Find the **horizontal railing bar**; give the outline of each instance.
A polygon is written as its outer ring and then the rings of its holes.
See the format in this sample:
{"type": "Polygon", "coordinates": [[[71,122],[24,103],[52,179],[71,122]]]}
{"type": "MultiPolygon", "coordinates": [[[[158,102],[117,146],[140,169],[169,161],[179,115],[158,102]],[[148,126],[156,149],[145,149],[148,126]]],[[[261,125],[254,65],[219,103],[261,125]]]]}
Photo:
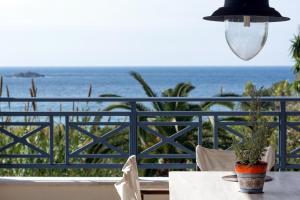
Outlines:
{"type": "Polygon", "coordinates": [[[52,116],[120,116],[118,117],[129,116],[130,114],[130,112],[124,111],[120,111],[116,112],[116,111],[111,112],[107,111],[103,112],[104,111],[94,112],[53,112],[49,111],[39,112],[21,112],[12,111],[8,112],[2,112],[1,111],[0,116],[21,116],[19,117],[26,116],[45,116],[43,117],[52,116]]]}
{"type": "MultiPolygon", "coordinates": [[[[139,102],[173,102],[178,101],[176,102],[197,101],[212,101],[216,102],[229,101],[236,101],[238,102],[251,101],[251,97],[202,97],[198,98],[182,97],[150,97],[134,98],[112,97],[71,97],[67,98],[47,97],[26,98],[25,96],[24,98],[0,97],[0,102],[33,102],[31,101],[40,102],[93,102],[91,101],[98,102],[139,102]]],[[[296,97],[261,97],[260,100],[264,102],[277,101],[300,101],[300,98],[296,97]]]]}
{"type": "Polygon", "coordinates": [[[51,124],[48,122],[0,122],[0,126],[25,126],[23,125],[30,126],[47,126],[51,124]]]}
{"type": "Polygon", "coordinates": [[[168,154],[144,154],[146,155],[141,154],[137,156],[137,157],[141,159],[150,158],[168,158],[177,159],[175,158],[180,159],[184,158],[187,159],[193,159],[195,158],[195,154],[168,154]]]}
{"type": "Polygon", "coordinates": [[[49,158],[49,155],[43,155],[27,154],[23,154],[25,155],[19,154],[0,154],[0,157],[3,158],[49,158]]]}
{"type": "Polygon", "coordinates": [[[129,154],[120,155],[118,154],[81,154],[77,155],[77,154],[74,155],[70,154],[69,157],[72,158],[128,158],[129,156],[129,154]]]}
{"type": "Polygon", "coordinates": [[[182,121],[174,122],[159,122],[153,121],[155,122],[149,122],[143,121],[141,122],[137,122],[138,127],[139,126],[143,125],[144,126],[173,126],[177,125],[188,126],[197,126],[198,124],[198,122],[192,122],[184,121],[180,122],[182,121]]]}
{"type": "Polygon", "coordinates": [[[70,125],[81,126],[88,125],[86,126],[91,125],[123,125],[128,126],[131,124],[128,122],[69,122],[70,125]]]}
{"type": "MultiPolygon", "coordinates": [[[[250,114],[249,112],[235,111],[192,111],[151,111],[140,111],[142,112],[137,112],[137,115],[140,116],[148,117],[155,116],[246,116],[250,114]]],[[[274,111],[271,111],[267,112],[261,112],[261,115],[266,116],[277,116],[281,113],[279,112],[274,111]]]]}

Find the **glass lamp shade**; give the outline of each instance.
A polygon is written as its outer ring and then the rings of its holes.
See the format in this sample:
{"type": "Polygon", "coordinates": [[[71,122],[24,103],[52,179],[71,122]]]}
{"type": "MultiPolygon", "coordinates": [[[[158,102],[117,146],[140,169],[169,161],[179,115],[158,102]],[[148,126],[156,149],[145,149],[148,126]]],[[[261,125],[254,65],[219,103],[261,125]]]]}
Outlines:
{"type": "Polygon", "coordinates": [[[227,42],[232,51],[240,58],[247,61],[255,57],[261,50],[264,46],[266,42],[268,34],[268,22],[262,18],[250,18],[250,16],[244,16],[243,20],[239,18],[237,19],[226,19],[225,22],[226,29],[225,34],[227,42]]]}

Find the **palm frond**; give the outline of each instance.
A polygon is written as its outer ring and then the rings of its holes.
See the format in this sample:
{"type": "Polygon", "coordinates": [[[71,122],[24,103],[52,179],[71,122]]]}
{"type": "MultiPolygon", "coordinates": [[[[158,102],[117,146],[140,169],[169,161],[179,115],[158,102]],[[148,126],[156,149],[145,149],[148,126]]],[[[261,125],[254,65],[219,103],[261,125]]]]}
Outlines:
{"type": "Polygon", "coordinates": [[[200,104],[189,104],[189,110],[192,111],[202,111],[203,108],[202,107],[200,104]]]}
{"type": "MultiPolygon", "coordinates": [[[[185,97],[189,96],[189,92],[193,90],[194,88],[194,86],[189,83],[179,83],[177,84],[176,84],[175,88],[170,88],[166,90],[162,93],[162,96],[167,97],[185,97]]],[[[164,104],[165,111],[166,110],[170,111],[177,110],[186,110],[190,107],[189,106],[187,102],[168,102],[164,104]]]]}
{"type": "Polygon", "coordinates": [[[141,103],[136,103],[136,109],[139,111],[150,111],[152,110],[143,104],[141,103]]]}
{"type": "MultiPolygon", "coordinates": [[[[203,110],[209,110],[211,107],[216,106],[222,106],[227,108],[233,110],[235,106],[235,103],[231,102],[204,102],[200,104],[203,110]]],[[[222,94],[217,94],[213,96],[215,97],[237,97],[241,96],[235,93],[220,93],[222,94]]]]}
{"type": "Polygon", "coordinates": [[[168,89],[163,91],[161,95],[163,97],[172,97],[173,93],[173,89],[171,88],[168,89]]]}
{"type": "MultiPolygon", "coordinates": [[[[143,88],[143,89],[148,97],[157,97],[157,95],[146,82],[140,74],[136,72],[132,71],[131,73],[130,71],[130,74],[135,80],[139,82],[139,83],[143,88]]],[[[156,110],[161,111],[163,110],[163,104],[160,102],[153,102],[153,106],[156,110]]]]}
{"type": "Polygon", "coordinates": [[[88,92],[88,97],[91,97],[92,95],[92,84],[90,84],[88,92]]]}
{"type": "Polygon", "coordinates": [[[234,117],[227,117],[219,120],[222,121],[243,121],[243,122],[248,120],[244,117],[236,117],[232,116],[234,117]]]}
{"type": "Polygon", "coordinates": [[[294,36],[294,37],[291,41],[292,44],[290,48],[290,53],[292,57],[295,61],[294,70],[294,74],[296,74],[300,73],[300,32],[299,34],[294,36]]]}
{"type": "Polygon", "coordinates": [[[294,59],[299,60],[300,58],[300,34],[296,35],[295,35],[293,39],[291,41],[292,44],[290,48],[290,53],[294,59]]]}
{"type": "Polygon", "coordinates": [[[138,81],[143,88],[145,92],[148,97],[157,97],[157,95],[146,82],[140,74],[136,72],[132,71],[131,73],[130,71],[130,75],[137,81],[138,81]]]}
{"type": "Polygon", "coordinates": [[[176,97],[186,97],[188,96],[190,91],[192,91],[195,87],[189,83],[178,83],[175,87],[175,89],[173,91],[173,96],[176,97]]]}
{"type": "MultiPolygon", "coordinates": [[[[118,109],[127,110],[131,110],[131,106],[130,103],[114,103],[116,104],[111,104],[107,106],[107,107],[102,110],[106,111],[110,111],[118,109]]],[[[136,103],[136,109],[139,111],[151,111],[151,109],[150,109],[141,103],[136,103]]]]}

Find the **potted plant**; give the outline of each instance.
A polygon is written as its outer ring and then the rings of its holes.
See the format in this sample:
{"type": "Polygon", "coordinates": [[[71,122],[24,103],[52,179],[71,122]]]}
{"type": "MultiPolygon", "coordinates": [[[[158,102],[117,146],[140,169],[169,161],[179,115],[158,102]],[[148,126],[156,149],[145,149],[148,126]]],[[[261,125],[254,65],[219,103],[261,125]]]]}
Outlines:
{"type": "Polygon", "coordinates": [[[233,148],[236,155],[237,161],[235,168],[237,174],[238,180],[240,187],[240,191],[246,193],[262,193],[263,191],[264,181],[266,173],[267,167],[267,163],[262,161],[261,160],[264,154],[266,148],[269,144],[269,140],[272,132],[267,122],[266,118],[261,116],[261,109],[262,105],[259,98],[262,92],[262,89],[256,90],[254,86],[250,91],[251,101],[249,104],[249,113],[248,126],[242,130],[243,138],[242,142],[234,141],[233,148]]]}

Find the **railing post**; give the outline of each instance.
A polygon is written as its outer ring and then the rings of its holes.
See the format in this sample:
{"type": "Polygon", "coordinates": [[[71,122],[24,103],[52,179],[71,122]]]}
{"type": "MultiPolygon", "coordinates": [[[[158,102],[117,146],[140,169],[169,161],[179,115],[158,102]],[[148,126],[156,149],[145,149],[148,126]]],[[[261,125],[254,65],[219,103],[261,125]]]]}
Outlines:
{"type": "Polygon", "coordinates": [[[218,149],[218,116],[214,115],[216,116],[213,116],[213,147],[214,149],[218,149]]]}
{"type": "Polygon", "coordinates": [[[198,117],[198,145],[202,145],[203,143],[203,133],[202,128],[203,130],[202,121],[202,117],[200,114],[198,117]]]}
{"type": "Polygon", "coordinates": [[[137,155],[138,151],[137,138],[137,117],[136,102],[134,101],[132,102],[130,102],[131,107],[130,118],[130,127],[129,144],[129,155],[137,155]]]}
{"type": "Polygon", "coordinates": [[[69,163],[69,116],[65,116],[65,164],[68,165],[69,163]]]}
{"type": "Polygon", "coordinates": [[[54,124],[53,120],[53,116],[51,116],[53,115],[49,116],[49,131],[50,147],[49,145],[50,151],[49,150],[50,155],[50,164],[54,164],[54,137],[53,128],[54,124]]]}
{"type": "Polygon", "coordinates": [[[287,138],[286,136],[287,128],[286,121],[287,123],[286,108],[286,102],[285,100],[281,100],[280,103],[280,108],[279,125],[279,168],[281,171],[286,169],[286,142],[287,138]]]}
{"type": "MultiPolygon", "coordinates": [[[[203,130],[202,119],[202,115],[198,115],[198,139],[197,137],[198,142],[197,140],[198,145],[202,145],[203,143],[203,130]]],[[[199,168],[196,162],[195,165],[195,170],[198,171],[199,171],[199,168]]],[[[195,156],[196,154],[198,152],[195,152],[195,156]]]]}

